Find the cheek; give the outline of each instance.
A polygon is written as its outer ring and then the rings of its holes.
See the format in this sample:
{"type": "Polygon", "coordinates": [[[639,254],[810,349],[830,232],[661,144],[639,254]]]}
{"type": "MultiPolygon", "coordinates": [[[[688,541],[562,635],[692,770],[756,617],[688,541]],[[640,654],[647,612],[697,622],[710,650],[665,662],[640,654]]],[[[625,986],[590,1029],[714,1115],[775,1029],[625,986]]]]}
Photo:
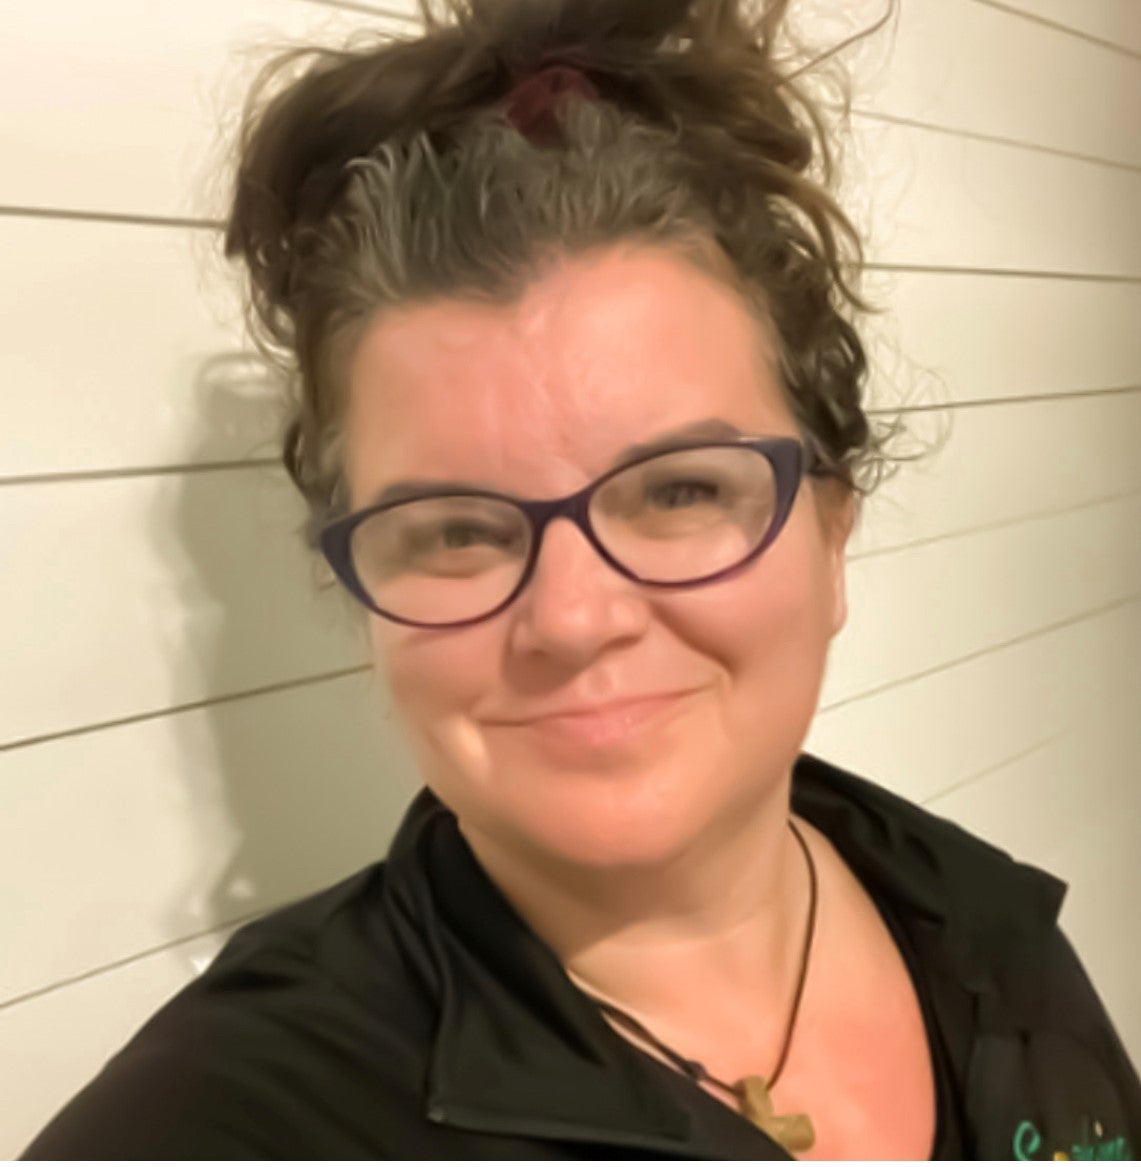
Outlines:
{"type": "Polygon", "coordinates": [[[739,576],[689,594],[685,602],[693,616],[693,628],[704,627],[716,636],[728,658],[764,665],[764,646],[776,652],[800,653],[807,665],[826,649],[832,633],[832,588],[827,554],[818,532],[799,505],[777,541],[739,576]]]}
{"type": "Polygon", "coordinates": [[[833,611],[831,584],[824,551],[810,525],[790,523],[778,541],[740,577],[692,593],[674,608],[681,637],[721,663],[729,685],[727,697],[731,732],[746,740],[788,737],[789,749],[800,744],[817,705],[832,633],[833,611]]]}
{"type": "Polygon", "coordinates": [[[469,710],[480,705],[494,688],[495,673],[501,650],[494,623],[445,633],[431,632],[397,626],[374,616],[370,626],[370,639],[374,665],[387,684],[395,704],[413,721],[442,715],[460,708],[469,710]]]}
{"type": "Polygon", "coordinates": [[[423,780],[435,787],[448,786],[449,775],[463,774],[469,782],[481,783],[489,780],[490,764],[486,743],[473,718],[491,694],[498,692],[495,673],[501,652],[494,624],[442,634],[402,628],[376,617],[369,628],[374,666],[388,691],[420,763],[423,780]]]}

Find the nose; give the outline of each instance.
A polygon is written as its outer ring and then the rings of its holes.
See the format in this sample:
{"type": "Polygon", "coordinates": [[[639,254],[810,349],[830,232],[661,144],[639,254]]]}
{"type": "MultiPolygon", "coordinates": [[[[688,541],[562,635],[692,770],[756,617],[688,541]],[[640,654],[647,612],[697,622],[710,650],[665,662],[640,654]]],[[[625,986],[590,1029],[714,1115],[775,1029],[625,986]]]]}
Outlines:
{"type": "Polygon", "coordinates": [[[639,584],[624,577],[605,561],[581,530],[567,518],[554,519],[546,528],[532,576],[510,611],[512,648],[521,653],[547,655],[580,668],[614,643],[635,640],[644,632],[650,617],[648,598],[639,584]]]}

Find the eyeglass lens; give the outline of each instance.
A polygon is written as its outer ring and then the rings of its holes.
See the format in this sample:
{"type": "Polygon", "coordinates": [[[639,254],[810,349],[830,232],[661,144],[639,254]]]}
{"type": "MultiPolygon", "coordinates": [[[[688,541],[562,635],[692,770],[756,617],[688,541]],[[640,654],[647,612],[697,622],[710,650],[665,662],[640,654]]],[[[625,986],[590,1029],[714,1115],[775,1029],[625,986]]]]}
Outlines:
{"type": "MultiPolygon", "coordinates": [[[[590,501],[589,522],[599,542],[617,562],[645,582],[678,584],[726,571],[746,559],[764,541],[776,509],[776,481],[772,465],[764,455],[750,448],[703,447],[666,453],[631,466],[603,482],[590,501]]],[[[507,599],[520,581],[531,551],[531,527],[525,514],[509,501],[475,496],[443,496],[418,499],[376,513],[357,525],[350,549],[357,577],[380,610],[417,623],[442,624],[474,619],[495,609],[507,599]]]]}

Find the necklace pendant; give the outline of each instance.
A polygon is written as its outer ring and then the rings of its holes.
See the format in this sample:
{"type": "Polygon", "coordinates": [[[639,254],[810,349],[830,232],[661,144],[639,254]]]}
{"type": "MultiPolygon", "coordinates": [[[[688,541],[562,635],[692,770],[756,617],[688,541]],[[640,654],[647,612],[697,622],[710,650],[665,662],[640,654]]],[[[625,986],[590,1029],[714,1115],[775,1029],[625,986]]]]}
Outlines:
{"type": "Polygon", "coordinates": [[[815,1141],[814,1129],[808,1114],[776,1115],[766,1081],[759,1076],[751,1075],[737,1082],[734,1090],[740,1102],[743,1115],[789,1152],[795,1154],[811,1149],[815,1141]]]}

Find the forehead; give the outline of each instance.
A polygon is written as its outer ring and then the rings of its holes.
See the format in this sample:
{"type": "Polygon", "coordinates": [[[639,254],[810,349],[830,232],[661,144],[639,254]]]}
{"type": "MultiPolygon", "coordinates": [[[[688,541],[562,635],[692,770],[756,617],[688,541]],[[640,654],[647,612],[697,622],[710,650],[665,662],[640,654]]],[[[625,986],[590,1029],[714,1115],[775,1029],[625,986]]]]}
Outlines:
{"type": "Polygon", "coordinates": [[[796,434],[776,380],[776,367],[766,333],[735,290],[678,255],[662,249],[614,248],[557,262],[510,305],[446,298],[381,314],[364,333],[350,368],[346,424],[346,468],[353,505],[360,505],[398,478],[456,479],[531,496],[566,493],[607,468],[620,449],[713,416],[751,432],[796,434]]]}

